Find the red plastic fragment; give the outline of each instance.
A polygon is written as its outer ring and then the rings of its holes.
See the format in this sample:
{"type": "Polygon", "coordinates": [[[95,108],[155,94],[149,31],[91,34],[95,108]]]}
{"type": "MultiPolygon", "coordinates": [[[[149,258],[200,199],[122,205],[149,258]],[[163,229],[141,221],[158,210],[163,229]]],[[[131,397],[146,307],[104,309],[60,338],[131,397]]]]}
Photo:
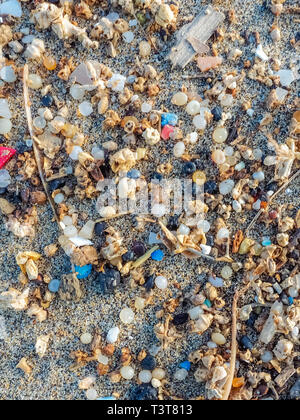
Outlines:
{"type": "Polygon", "coordinates": [[[165,140],[168,140],[170,136],[170,134],[174,132],[175,128],[172,126],[167,124],[167,125],[164,126],[161,132],[161,138],[165,140]]]}
{"type": "Polygon", "coordinates": [[[16,152],[16,151],[17,150],[6,147],[0,147],[0,169],[9,161],[16,152]]]}

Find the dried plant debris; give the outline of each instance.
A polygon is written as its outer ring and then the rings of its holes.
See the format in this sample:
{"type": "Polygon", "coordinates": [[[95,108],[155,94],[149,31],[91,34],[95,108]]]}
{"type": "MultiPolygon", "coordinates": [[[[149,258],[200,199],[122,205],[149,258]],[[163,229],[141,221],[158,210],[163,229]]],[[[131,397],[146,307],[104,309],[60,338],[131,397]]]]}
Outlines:
{"type": "Polygon", "coordinates": [[[214,10],[212,6],[208,6],[190,23],[186,25],[178,31],[176,35],[177,41],[176,45],[172,49],[168,57],[174,66],[184,67],[193,59],[197,52],[194,48],[196,42],[200,42],[204,44],[209,39],[220,24],[225,18],[224,14],[221,13],[214,10]]]}

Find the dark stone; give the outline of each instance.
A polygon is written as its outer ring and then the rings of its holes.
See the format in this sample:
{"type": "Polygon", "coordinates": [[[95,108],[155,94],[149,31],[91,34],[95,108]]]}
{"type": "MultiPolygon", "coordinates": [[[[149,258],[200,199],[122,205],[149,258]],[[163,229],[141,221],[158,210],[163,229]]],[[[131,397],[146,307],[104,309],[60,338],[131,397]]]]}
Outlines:
{"type": "Polygon", "coordinates": [[[129,391],[129,399],[132,400],[156,400],[157,398],[157,390],[150,385],[148,384],[137,385],[139,386],[134,385],[129,391]]]}
{"type": "Polygon", "coordinates": [[[300,398],[300,378],[298,378],[294,385],[291,388],[289,394],[290,398],[293,399],[300,398]]]}
{"type": "Polygon", "coordinates": [[[163,179],[163,175],[157,172],[154,172],[152,175],[151,180],[155,183],[157,182],[161,182],[163,179]]]}
{"type": "Polygon", "coordinates": [[[296,42],[300,41],[300,32],[297,32],[295,35],[295,40],[296,42]]]}
{"type": "Polygon", "coordinates": [[[148,292],[154,287],[155,277],[156,276],[152,275],[148,277],[145,282],[143,286],[145,287],[148,292]]]}
{"type": "Polygon", "coordinates": [[[153,356],[149,355],[147,355],[141,362],[141,367],[146,370],[151,370],[151,371],[155,369],[156,365],[156,360],[153,356]]]}
{"type": "Polygon", "coordinates": [[[134,242],[132,249],[132,250],[137,257],[139,257],[145,254],[146,250],[145,246],[142,242],[138,241],[140,242],[134,242]]]}
{"type": "Polygon", "coordinates": [[[218,106],[214,107],[211,111],[211,112],[214,118],[214,121],[220,121],[222,118],[222,108],[218,106]]]}
{"type": "Polygon", "coordinates": [[[210,194],[214,194],[218,191],[218,187],[216,182],[212,180],[211,180],[204,182],[204,192],[210,194]]]}
{"type": "Polygon", "coordinates": [[[185,163],[184,164],[182,170],[183,175],[189,175],[195,172],[196,170],[196,166],[194,162],[187,162],[185,163]]]}
{"type": "Polygon", "coordinates": [[[50,107],[53,103],[53,99],[51,95],[48,94],[44,96],[41,99],[41,105],[45,107],[50,107]]]}
{"type": "Polygon", "coordinates": [[[98,236],[102,235],[104,231],[107,227],[107,226],[105,222],[99,222],[95,224],[94,231],[97,236],[98,236]]]}
{"type": "Polygon", "coordinates": [[[133,251],[127,251],[126,253],[122,255],[122,259],[124,263],[126,263],[130,261],[133,261],[135,259],[135,255],[133,251]]]}
{"type": "Polygon", "coordinates": [[[253,345],[248,336],[242,336],[242,338],[240,340],[240,344],[242,348],[248,350],[246,349],[252,350],[254,346],[253,345]]]}
{"type": "Polygon", "coordinates": [[[61,178],[53,180],[48,183],[49,192],[51,193],[56,190],[64,186],[66,182],[66,179],[64,178],[61,178]]]}
{"type": "Polygon", "coordinates": [[[0,195],[2,195],[8,190],[6,188],[0,188],[0,195]]]}
{"type": "Polygon", "coordinates": [[[246,322],[246,325],[251,328],[254,328],[254,325],[257,318],[257,314],[256,314],[253,312],[251,312],[249,318],[246,322]]]}
{"type": "Polygon", "coordinates": [[[180,215],[172,215],[174,216],[170,216],[167,226],[168,229],[172,231],[174,231],[178,229],[179,225],[179,220],[180,215]]]}
{"type": "Polygon", "coordinates": [[[174,316],[173,320],[173,324],[177,326],[180,325],[184,324],[189,320],[189,316],[188,313],[182,313],[174,316]]]}
{"type": "Polygon", "coordinates": [[[97,277],[97,281],[99,286],[99,291],[102,293],[106,293],[110,292],[116,288],[120,283],[121,279],[120,272],[114,269],[107,269],[104,273],[99,273],[97,277]]]}

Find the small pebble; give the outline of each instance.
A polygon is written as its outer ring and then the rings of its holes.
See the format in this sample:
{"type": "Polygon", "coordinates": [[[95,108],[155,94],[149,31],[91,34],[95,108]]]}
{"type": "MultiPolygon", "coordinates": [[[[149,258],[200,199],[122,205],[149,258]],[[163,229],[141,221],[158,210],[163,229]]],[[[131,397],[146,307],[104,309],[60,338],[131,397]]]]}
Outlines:
{"type": "Polygon", "coordinates": [[[189,102],[186,107],[186,112],[190,115],[195,115],[199,113],[200,111],[200,103],[198,101],[194,100],[193,100],[189,102]]]}
{"type": "Polygon", "coordinates": [[[16,81],[17,77],[16,76],[13,68],[11,67],[13,66],[4,66],[0,71],[0,78],[4,81],[8,83],[12,83],[16,81]]]}
{"type": "Polygon", "coordinates": [[[265,363],[266,363],[270,362],[273,358],[273,353],[270,351],[265,351],[261,356],[261,360],[265,363]]]}
{"type": "Polygon", "coordinates": [[[120,318],[123,323],[128,324],[132,323],[134,319],[134,312],[129,308],[124,308],[120,313],[120,318]]]}
{"type": "Polygon", "coordinates": [[[182,369],[178,369],[175,373],[174,376],[174,380],[177,381],[183,381],[188,375],[188,373],[186,369],[180,368],[182,369]]]}
{"type": "Polygon", "coordinates": [[[222,334],[218,333],[213,333],[211,337],[212,341],[218,345],[224,345],[226,343],[226,339],[222,334]]]}
{"type": "Polygon", "coordinates": [[[74,146],[70,154],[69,155],[69,156],[72,160],[77,161],[78,159],[78,155],[83,152],[82,148],[79,146],[74,146]]]}
{"type": "Polygon", "coordinates": [[[185,150],[185,144],[182,142],[177,142],[174,147],[173,152],[174,156],[178,158],[180,157],[184,154],[185,150]]]}
{"type": "Polygon", "coordinates": [[[224,279],[228,279],[232,276],[233,272],[233,271],[230,266],[226,265],[228,266],[224,266],[221,271],[221,275],[224,279]]]}
{"type": "Polygon", "coordinates": [[[224,282],[222,278],[218,277],[216,277],[210,276],[208,280],[210,284],[213,284],[211,285],[217,288],[222,287],[224,286],[224,282]]]}
{"type": "Polygon", "coordinates": [[[161,368],[155,368],[152,372],[152,377],[158,379],[158,380],[162,380],[165,376],[165,370],[161,368]]]}
{"type": "Polygon", "coordinates": [[[252,350],[254,346],[253,345],[248,336],[242,336],[241,340],[240,338],[240,343],[243,348],[246,349],[252,350]]]}
{"type": "Polygon", "coordinates": [[[41,88],[42,86],[42,80],[40,76],[36,74],[29,74],[28,79],[28,86],[31,88],[36,90],[41,88]]]}
{"type": "Polygon", "coordinates": [[[220,194],[225,195],[229,194],[232,190],[233,189],[235,184],[233,180],[229,179],[222,181],[219,185],[219,190],[220,194]]]}
{"type": "Polygon", "coordinates": [[[57,193],[59,194],[56,194],[54,198],[54,202],[57,204],[61,204],[64,200],[65,198],[63,194],[61,193],[57,193]]]}
{"type": "Polygon", "coordinates": [[[108,343],[112,344],[116,342],[118,338],[120,331],[118,327],[113,327],[108,331],[106,339],[108,343]]]}
{"type": "Polygon", "coordinates": [[[93,340],[93,336],[89,333],[83,333],[80,338],[80,341],[84,344],[90,344],[92,341],[93,340]]]}
{"type": "Polygon", "coordinates": [[[86,100],[79,105],[79,110],[81,114],[82,115],[86,117],[92,114],[93,110],[92,104],[86,100]]]}
{"type": "Polygon", "coordinates": [[[198,319],[201,314],[203,314],[203,308],[202,310],[201,306],[194,306],[194,307],[188,310],[188,313],[191,319],[198,319]]]}
{"type": "Polygon", "coordinates": [[[264,180],[265,178],[264,172],[262,171],[257,171],[259,172],[254,172],[252,176],[253,178],[254,179],[260,182],[264,180]]]}
{"type": "Polygon", "coordinates": [[[93,388],[91,388],[86,391],[86,396],[88,400],[96,400],[98,398],[98,394],[96,390],[93,388]]]}
{"type": "Polygon", "coordinates": [[[125,32],[122,34],[123,40],[127,43],[131,43],[133,41],[134,37],[134,33],[132,31],[129,31],[125,32]]]}

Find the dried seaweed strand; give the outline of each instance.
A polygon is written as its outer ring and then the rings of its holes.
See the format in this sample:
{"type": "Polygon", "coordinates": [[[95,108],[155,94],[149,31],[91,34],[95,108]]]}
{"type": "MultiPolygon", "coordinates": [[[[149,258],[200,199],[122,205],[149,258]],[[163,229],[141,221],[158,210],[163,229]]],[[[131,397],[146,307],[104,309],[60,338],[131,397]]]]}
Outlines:
{"type": "Polygon", "coordinates": [[[29,132],[33,145],[34,154],[38,170],[40,178],[48,200],[54,214],[55,219],[60,229],[62,229],[60,225],[58,217],[55,209],[55,205],[53,200],[49,193],[47,184],[44,177],[43,172],[41,160],[40,152],[37,145],[38,142],[33,132],[32,121],[31,111],[30,106],[30,101],[28,91],[27,81],[28,77],[28,66],[26,63],[23,70],[23,87],[24,103],[27,121],[29,132]]]}
{"type": "Polygon", "coordinates": [[[245,293],[250,286],[251,282],[249,281],[247,285],[239,290],[236,291],[233,298],[232,307],[232,325],[231,330],[232,328],[231,337],[231,357],[228,376],[227,380],[224,387],[223,394],[221,400],[228,400],[231,390],[234,377],[236,361],[237,347],[237,304],[239,297],[245,293]]]}
{"type": "MultiPolygon", "coordinates": [[[[286,189],[289,183],[291,182],[300,175],[300,170],[299,170],[289,178],[276,192],[272,195],[270,199],[270,204],[276,196],[282,191],[286,189]]],[[[259,211],[252,220],[245,231],[245,236],[249,231],[253,226],[262,213],[263,211],[261,208],[259,211]]]]}

